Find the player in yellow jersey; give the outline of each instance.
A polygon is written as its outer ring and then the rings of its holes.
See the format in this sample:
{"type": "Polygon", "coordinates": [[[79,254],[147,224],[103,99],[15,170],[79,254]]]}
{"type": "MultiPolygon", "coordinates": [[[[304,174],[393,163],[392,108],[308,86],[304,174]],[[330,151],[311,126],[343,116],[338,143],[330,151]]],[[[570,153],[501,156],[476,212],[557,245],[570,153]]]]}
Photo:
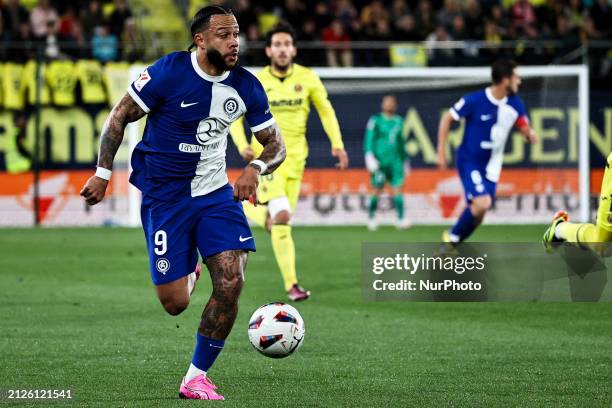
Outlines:
{"type": "MultiPolygon", "coordinates": [[[[247,217],[259,225],[265,227],[270,231],[273,250],[290,300],[295,301],[305,300],[310,296],[310,292],[303,289],[298,283],[295,262],[295,247],[291,232],[291,218],[296,206],[308,151],[306,136],[306,126],[311,102],[316,108],[326,133],[331,143],[331,154],[338,159],[337,167],[344,169],[348,167],[348,157],[343,144],[339,126],[334,110],[328,98],[327,92],[318,76],[312,70],[292,62],[297,53],[294,31],[289,25],[278,25],[267,34],[265,52],[271,63],[256,74],[263,85],[268,97],[272,113],[281,129],[285,143],[287,156],[285,162],[271,175],[261,177],[257,193],[258,202],[265,205],[243,204],[247,217]]],[[[247,141],[242,121],[236,121],[230,129],[233,140],[245,161],[250,161],[261,152],[262,146],[252,137],[250,146],[247,141]]]]}
{"type": "Polygon", "coordinates": [[[558,211],[553,218],[552,224],[546,231],[543,237],[543,242],[548,252],[554,248],[554,243],[565,242],[574,243],[582,247],[587,247],[592,249],[603,256],[612,256],[612,245],[606,245],[603,243],[612,243],[612,152],[607,158],[605,170],[601,188],[601,193],[597,217],[596,224],[584,223],[573,223],[569,222],[569,216],[567,212],[563,211],[558,211]]]}

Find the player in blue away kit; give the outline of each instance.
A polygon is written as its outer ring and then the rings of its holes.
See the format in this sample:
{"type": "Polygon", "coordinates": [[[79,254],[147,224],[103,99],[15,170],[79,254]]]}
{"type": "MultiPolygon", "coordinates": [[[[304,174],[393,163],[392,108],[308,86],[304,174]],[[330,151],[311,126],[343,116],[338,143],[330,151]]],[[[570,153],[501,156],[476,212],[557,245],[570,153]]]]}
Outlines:
{"type": "Polygon", "coordinates": [[[516,64],[508,60],[498,60],[492,64],[492,85],[484,89],[465,95],[444,115],[439,123],[437,161],[439,168],[443,169],[447,168],[446,148],[450,126],[453,121],[465,120],[465,127],[463,139],[456,153],[456,166],[464,188],[467,206],[452,229],[443,233],[443,241],[449,243],[457,243],[467,239],[483,219],[495,197],[496,184],[500,175],[505,144],[511,130],[516,127],[529,143],[537,143],[537,137],[530,125],[523,102],[517,94],[521,79],[516,70],[516,64]]]}
{"type": "Polygon", "coordinates": [[[191,365],[180,386],[180,397],[194,399],[223,399],[206,375],[222,348],[236,317],[239,297],[243,283],[248,251],[255,251],[254,241],[239,201],[255,197],[259,174],[270,174],[285,158],[285,148],[278,128],[270,112],[266,95],[259,81],[243,68],[237,66],[239,43],[237,22],[231,10],[218,6],[208,6],[198,11],[191,24],[194,52],[174,52],[160,59],[141,73],[140,77],[129,86],[127,93],[111,112],[102,132],[96,175],[88,180],[81,193],[90,206],[100,202],[104,196],[116,151],[121,143],[126,125],[148,114],[143,138],[133,152],[131,182],[142,191],[141,215],[150,261],[150,272],[160,301],[168,314],[177,315],[187,307],[198,275],[198,250],[210,272],[213,290],[202,315],[191,365]],[[243,115],[246,119],[254,135],[264,148],[260,156],[245,168],[232,189],[227,179],[225,155],[229,125],[243,115]]]}

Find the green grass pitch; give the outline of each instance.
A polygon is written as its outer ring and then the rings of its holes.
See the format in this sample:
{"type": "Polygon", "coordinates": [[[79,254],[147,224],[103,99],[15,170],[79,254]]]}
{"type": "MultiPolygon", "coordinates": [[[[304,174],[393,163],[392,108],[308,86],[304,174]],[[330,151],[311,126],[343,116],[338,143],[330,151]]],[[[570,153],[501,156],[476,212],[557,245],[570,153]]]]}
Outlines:
{"type": "MultiPolygon", "coordinates": [[[[362,228],[295,228],[298,270],[302,283],[313,292],[312,300],[297,305],[307,324],[304,345],[294,356],[281,360],[266,359],[251,348],[246,331],[248,317],[257,306],[275,300],[286,300],[266,232],[255,230],[258,251],[250,257],[237,323],[210,375],[226,398],[225,407],[256,407],[349,406],[353,407],[460,406],[470,407],[511,406],[608,406],[612,405],[612,306],[608,303],[363,303],[361,294],[360,249],[362,241],[437,241],[440,227],[416,227],[404,233],[387,228],[370,234],[362,228]]],[[[198,320],[211,288],[204,274],[189,308],[179,317],[167,316],[157,301],[149,276],[143,235],[140,229],[8,229],[0,231],[0,388],[39,389],[73,389],[75,406],[124,407],[205,406],[208,402],[178,400],[178,385],[190,361],[198,320]]],[[[473,241],[537,241],[544,226],[483,226],[474,236],[473,241]]],[[[15,405],[43,407],[43,401],[15,405]]]]}

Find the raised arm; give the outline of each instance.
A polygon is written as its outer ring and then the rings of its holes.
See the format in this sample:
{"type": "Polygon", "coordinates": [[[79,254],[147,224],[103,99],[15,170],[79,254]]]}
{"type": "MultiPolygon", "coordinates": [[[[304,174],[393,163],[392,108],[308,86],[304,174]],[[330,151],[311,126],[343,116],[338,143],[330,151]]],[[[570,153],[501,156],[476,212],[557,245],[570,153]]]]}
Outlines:
{"type": "Polygon", "coordinates": [[[116,153],[123,140],[124,132],[127,124],[136,121],[141,118],[146,114],[127,93],[114,107],[111,111],[103,127],[100,137],[100,145],[99,149],[96,175],[90,177],[79,194],[84,197],[88,205],[94,205],[101,201],[104,197],[116,153]]]}
{"type": "Polygon", "coordinates": [[[234,200],[248,200],[252,195],[254,204],[257,203],[256,193],[258,184],[258,176],[272,173],[285,160],[286,154],[284,142],[281,136],[280,130],[277,124],[273,124],[265,128],[254,133],[254,136],[263,147],[263,151],[259,157],[247,165],[236,181],[234,187],[234,200]]]}

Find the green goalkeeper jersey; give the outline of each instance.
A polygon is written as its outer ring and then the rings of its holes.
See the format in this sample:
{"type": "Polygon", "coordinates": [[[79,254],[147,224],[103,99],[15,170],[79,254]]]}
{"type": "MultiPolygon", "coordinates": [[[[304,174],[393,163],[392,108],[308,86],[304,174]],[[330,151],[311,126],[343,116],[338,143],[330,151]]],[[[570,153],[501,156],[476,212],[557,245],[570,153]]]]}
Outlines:
{"type": "Polygon", "coordinates": [[[386,117],[383,113],[379,113],[370,117],[367,125],[364,142],[364,149],[365,153],[373,153],[381,166],[386,166],[395,163],[402,163],[407,157],[405,146],[405,140],[402,134],[403,126],[403,121],[401,117],[397,115],[386,117]]]}

